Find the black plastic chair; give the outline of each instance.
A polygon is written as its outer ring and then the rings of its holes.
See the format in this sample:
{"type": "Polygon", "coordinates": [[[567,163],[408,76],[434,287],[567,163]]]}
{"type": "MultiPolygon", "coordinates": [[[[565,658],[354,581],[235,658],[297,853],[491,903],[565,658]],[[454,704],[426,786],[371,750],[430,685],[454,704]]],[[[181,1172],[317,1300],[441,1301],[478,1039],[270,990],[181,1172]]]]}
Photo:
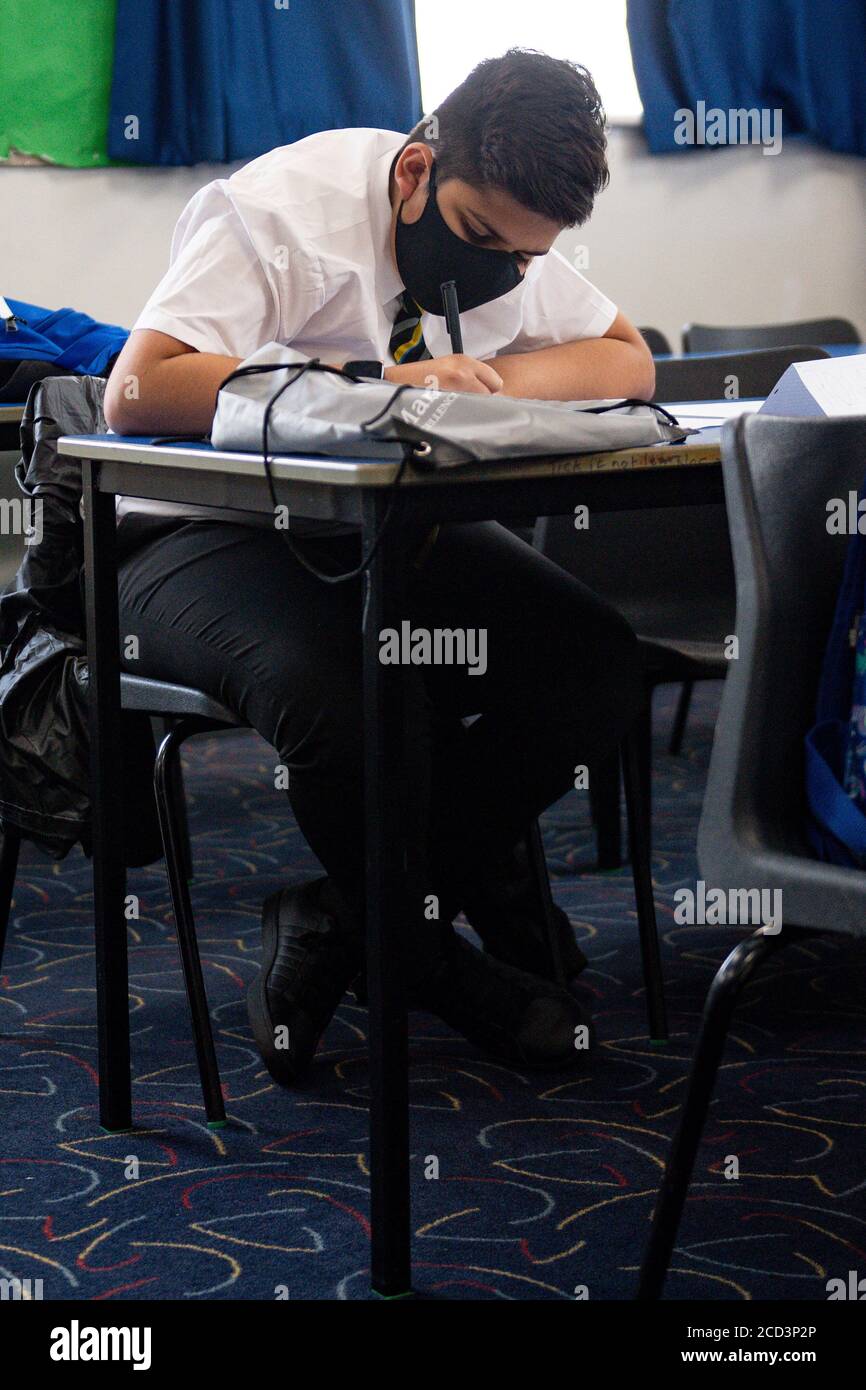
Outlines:
{"type": "Polygon", "coordinates": [[[668,355],[673,351],[667,338],[660,330],[650,327],[642,327],[638,329],[654,356],[659,355],[668,355]]]}
{"type": "Polygon", "coordinates": [[[813,722],[822,659],[835,608],[848,537],[827,534],[827,500],[860,489],[866,456],[866,418],[793,419],[753,416],[726,424],[723,434],[723,471],[736,575],[738,660],[732,664],[723,693],[698,839],[699,872],[710,889],[781,889],[784,926],[778,935],[760,928],[735,947],[716,974],[706,1001],[682,1112],[663,1181],[641,1274],[639,1297],[650,1299],[661,1295],[732,1014],[743,986],[771,952],[807,935],[821,932],[866,936],[866,873],[819,862],[806,839],[804,736],[813,722]]]}
{"type": "Polygon", "coordinates": [[[826,318],[777,324],[745,326],[716,326],[697,323],[685,326],[682,333],[683,351],[687,353],[699,353],[794,346],[859,344],[861,339],[855,326],[845,318],[826,318]]]}
{"type": "MultiPolygon", "coordinates": [[[[198,690],[121,673],[121,708],[143,712],[162,719],[167,727],[158,749],[154,766],[154,789],[173,909],[207,1121],[210,1127],[221,1127],[226,1121],[224,1104],[198,948],[188,882],[190,867],[185,805],[179,754],[183,742],[193,734],[243,727],[227,709],[198,690]]],[[[16,876],[21,837],[13,825],[3,825],[3,842],[0,857],[0,965],[2,958],[16,876]]]]}
{"type": "MultiPolygon", "coordinates": [[[[227,1122],[198,946],[189,887],[191,865],[180,757],[181,745],[192,735],[247,727],[228,710],[199,690],[121,672],[121,702],[123,710],[143,712],[163,721],[165,732],[157,751],[154,767],[154,790],[207,1122],[211,1128],[222,1127],[227,1122]]],[[[657,929],[647,854],[644,868],[636,870],[636,883],[642,872],[642,889],[638,903],[639,929],[651,1038],[663,1041],[667,1033],[657,929]]],[[[550,977],[564,980],[547,867],[539,828],[536,822],[527,831],[527,854],[544,914],[550,977]]],[[[9,824],[3,826],[0,860],[0,967],[9,920],[21,841],[19,832],[9,824]]],[[[363,988],[359,983],[355,990],[363,1000],[363,988]]],[[[639,843],[640,827],[633,827],[639,843]]]]}
{"type": "MultiPolygon", "coordinates": [[[[534,546],[620,609],[639,636],[645,665],[646,701],[636,732],[635,756],[640,766],[639,778],[648,845],[651,835],[651,708],[653,692],[657,685],[680,682],[682,686],[668,748],[673,755],[680,750],[695,681],[724,678],[729,664],[725,654],[725,639],[734,632],[735,586],[724,505],[711,505],[599,513],[586,531],[575,532],[571,518],[543,518],[536,524],[534,546]]],[[[826,352],[794,348],[707,358],[678,358],[657,363],[658,399],[668,402],[722,398],[730,376],[737,376],[742,397],[767,395],[790,363],[826,352]]],[[[619,760],[614,758],[590,771],[599,868],[614,869],[622,862],[620,811],[619,760]]]]}
{"type": "Polygon", "coordinates": [[[825,358],[830,355],[821,347],[783,346],[758,350],[713,355],[682,357],[657,362],[655,400],[665,403],[684,401],[707,401],[722,400],[731,395],[730,388],[732,379],[736,378],[736,396],[742,399],[767,397],[784,372],[792,363],[825,358]]]}
{"type": "MultiPolygon", "coordinates": [[[[768,395],[786,369],[795,362],[825,358],[830,355],[821,347],[780,347],[742,353],[674,360],[657,364],[656,399],[669,401],[710,400],[724,398],[732,378],[736,378],[739,398],[760,398],[768,395]]],[[[690,657],[696,659],[699,667],[684,678],[671,732],[669,750],[672,755],[680,754],[695,680],[724,677],[726,666],[720,646],[710,638],[709,650],[691,650],[690,657]]],[[[729,545],[725,542],[720,546],[718,579],[723,583],[724,603],[718,604],[719,589],[709,615],[716,627],[703,630],[706,647],[706,632],[729,633],[732,628],[718,622],[718,618],[731,619],[733,615],[733,578],[729,545]]],[[[655,651],[653,667],[659,667],[659,653],[655,651]]],[[[668,663],[661,662],[662,668],[673,669],[668,663]]]]}

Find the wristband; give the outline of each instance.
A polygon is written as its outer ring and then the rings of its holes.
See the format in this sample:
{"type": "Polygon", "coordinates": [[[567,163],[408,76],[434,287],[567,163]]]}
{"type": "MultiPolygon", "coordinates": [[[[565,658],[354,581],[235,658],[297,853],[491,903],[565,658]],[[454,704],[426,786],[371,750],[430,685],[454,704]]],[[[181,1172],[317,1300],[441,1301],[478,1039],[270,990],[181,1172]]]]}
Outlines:
{"type": "Polygon", "coordinates": [[[343,371],[355,377],[372,378],[379,380],[384,379],[384,365],[382,361],[366,360],[350,360],[344,364],[343,371]]]}

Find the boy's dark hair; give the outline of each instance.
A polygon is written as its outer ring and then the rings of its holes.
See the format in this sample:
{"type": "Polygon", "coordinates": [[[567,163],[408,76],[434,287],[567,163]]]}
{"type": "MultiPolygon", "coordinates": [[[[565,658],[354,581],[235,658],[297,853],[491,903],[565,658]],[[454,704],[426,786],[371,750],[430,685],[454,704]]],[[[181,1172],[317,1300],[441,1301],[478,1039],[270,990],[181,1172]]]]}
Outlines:
{"type": "Polygon", "coordinates": [[[580,65],[529,49],[511,48],[502,57],[483,60],[439,107],[416,126],[407,143],[420,140],[431,147],[437,162],[439,181],[455,176],[476,187],[492,186],[504,189],[521,205],[546,216],[563,227],[583,224],[591,214],[595,196],[606,186],[609,176],[606,160],[605,117],[600,97],[588,71],[580,65]]]}

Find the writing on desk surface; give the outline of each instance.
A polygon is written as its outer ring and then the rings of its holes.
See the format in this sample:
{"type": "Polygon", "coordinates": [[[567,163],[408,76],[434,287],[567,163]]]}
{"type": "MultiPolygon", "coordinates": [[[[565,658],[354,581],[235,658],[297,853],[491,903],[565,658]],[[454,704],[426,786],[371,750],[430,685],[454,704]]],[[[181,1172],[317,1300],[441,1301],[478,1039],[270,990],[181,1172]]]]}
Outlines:
{"type": "Polygon", "coordinates": [[[719,449],[710,447],[684,449],[680,446],[663,449],[645,448],[626,453],[619,451],[613,454],[581,455],[553,460],[552,472],[559,474],[588,473],[615,471],[632,471],[642,468],[667,468],[683,466],[702,466],[719,463],[719,449]]]}

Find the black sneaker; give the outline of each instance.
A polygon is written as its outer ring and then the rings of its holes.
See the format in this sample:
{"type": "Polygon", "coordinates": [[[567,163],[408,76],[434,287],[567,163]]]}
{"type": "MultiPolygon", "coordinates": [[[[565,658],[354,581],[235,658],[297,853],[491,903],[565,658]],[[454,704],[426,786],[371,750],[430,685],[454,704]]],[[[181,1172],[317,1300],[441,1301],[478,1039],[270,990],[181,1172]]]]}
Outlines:
{"type": "Polygon", "coordinates": [[[480,1048],[504,1060],[529,1068],[571,1068],[579,1066],[588,1055],[594,1036],[591,1018],[582,1005],[563,987],[515,969],[477,950],[463,939],[455,935],[437,972],[413,994],[412,1006],[427,1008],[480,1048]]]}
{"type": "MultiPolygon", "coordinates": [[[[487,873],[482,871],[464,897],[464,913],[484,945],[485,952],[513,968],[547,979],[554,978],[544,922],[544,907],[528,862],[525,844],[521,842],[506,860],[487,873]]],[[[587,959],[575,940],[573,928],[567,914],[554,904],[552,910],[565,979],[570,984],[588,965],[587,959]]]]}
{"type": "Polygon", "coordinates": [[[265,900],[262,913],[263,939],[262,969],[248,989],[247,1006],[255,1040],[270,1076],[282,1086],[291,1086],[299,1080],[311,1063],[319,1041],[343,995],[360,966],[363,952],[362,935],[330,880],[323,878],[279,891],[265,900]]]}

